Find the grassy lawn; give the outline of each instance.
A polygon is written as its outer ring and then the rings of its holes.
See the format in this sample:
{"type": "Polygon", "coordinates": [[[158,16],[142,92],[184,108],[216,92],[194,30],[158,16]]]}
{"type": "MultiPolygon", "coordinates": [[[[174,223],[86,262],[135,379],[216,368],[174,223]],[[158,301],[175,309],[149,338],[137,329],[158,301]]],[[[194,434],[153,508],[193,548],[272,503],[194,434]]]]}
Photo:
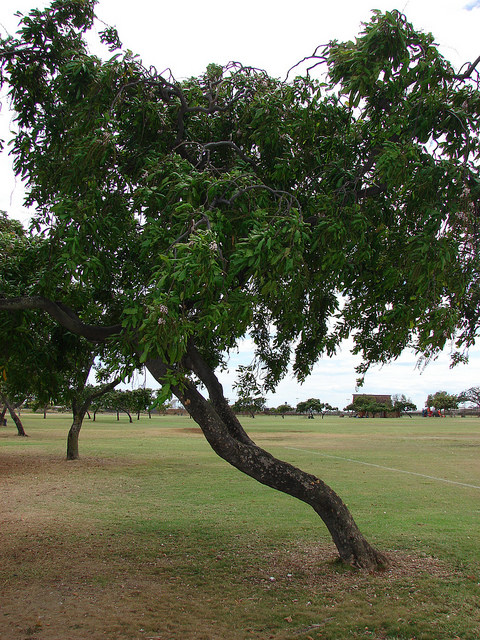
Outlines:
{"type": "Polygon", "coordinates": [[[273,453],[323,478],[344,498],[365,535],[392,558],[390,570],[376,574],[347,570],[335,563],[336,552],[321,521],[308,506],[262,486],[233,469],[214,454],[192,421],[182,417],[143,418],[131,426],[124,417],[100,416],[95,423],[86,420],[80,439],[81,461],[65,461],[66,434],[71,421],[68,415],[23,415],[27,439],[17,437],[12,426],[0,429],[1,516],[0,575],[0,639],[5,640],[124,640],[308,639],[474,640],[480,638],[480,462],[480,421],[472,418],[418,419],[283,418],[260,417],[242,420],[253,439],[273,453]]]}

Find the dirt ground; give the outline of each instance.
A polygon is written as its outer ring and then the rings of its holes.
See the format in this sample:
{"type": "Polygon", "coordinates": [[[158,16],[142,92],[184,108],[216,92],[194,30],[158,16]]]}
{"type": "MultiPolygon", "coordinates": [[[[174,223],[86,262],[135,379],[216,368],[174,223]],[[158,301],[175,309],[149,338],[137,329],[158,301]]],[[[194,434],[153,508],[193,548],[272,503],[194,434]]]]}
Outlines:
{"type": "MultiPolygon", "coordinates": [[[[251,570],[236,566],[234,555],[228,559],[236,596],[232,595],[231,583],[221,574],[220,583],[213,586],[210,579],[195,579],[195,557],[179,558],[179,546],[173,539],[153,540],[149,549],[140,549],[135,534],[120,534],[108,525],[102,526],[84,514],[80,517],[68,498],[73,493],[71,467],[49,454],[36,459],[28,455],[2,453],[0,464],[2,487],[0,498],[0,640],[205,640],[243,640],[247,638],[286,640],[309,637],[320,625],[311,628],[299,626],[292,637],[280,629],[275,634],[259,628],[254,608],[273,602],[291,602],[292,576],[299,575],[306,586],[328,598],[339,591],[368,590],[369,575],[332,571],[333,547],[298,548],[267,550],[259,559],[252,551],[251,570]],[[270,567],[275,567],[276,582],[272,582],[267,572],[270,567]],[[235,629],[234,619],[243,620],[243,629],[235,629]],[[178,569],[186,564],[190,569],[186,572],[178,569]]],[[[397,554],[389,571],[389,581],[406,581],[426,571],[448,581],[449,571],[434,559],[397,554]]],[[[91,471],[114,463],[107,460],[86,459],[78,462],[76,470],[91,471]]],[[[88,479],[84,491],[94,490],[88,479]]],[[[211,558],[212,568],[220,558],[211,558]]],[[[287,608],[285,620],[290,620],[287,608]]]]}

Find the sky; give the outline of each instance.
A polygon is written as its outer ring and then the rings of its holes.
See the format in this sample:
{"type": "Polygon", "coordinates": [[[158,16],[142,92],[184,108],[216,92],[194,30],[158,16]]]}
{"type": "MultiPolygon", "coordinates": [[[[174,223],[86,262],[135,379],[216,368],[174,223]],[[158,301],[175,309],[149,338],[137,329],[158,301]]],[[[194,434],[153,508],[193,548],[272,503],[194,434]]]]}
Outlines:
{"type": "MultiPolygon", "coordinates": [[[[223,64],[233,60],[264,69],[271,75],[282,78],[293,65],[313,52],[317,46],[334,39],[342,40],[353,39],[360,31],[362,21],[368,21],[372,9],[388,10],[399,9],[416,28],[433,33],[443,55],[458,68],[480,56],[480,0],[401,0],[397,2],[374,0],[344,0],[340,2],[317,0],[298,0],[294,3],[265,0],[244,0],[234,3],[223,0],[184,0],[180,3],[143,0],[99,0],[96,11],[98,17],[106,23],[117,27],[124,46],[139,54],[145,65],[153,65],[160,71],[170,68],[177,79],[198,75],[212,62],[223,64]]],[[[457,393],[471,386],[480,386],[480,344],[471,350],[469,364],[449,369],[449,352],[444,353],[422,371],[416,367],[414,354],[404,353],[394,364],[370,370],[360,392],[384,394],[404,393],[422,409],[428,394],[441,390],[457,393]]],[[[346,343],[338,355],[331,359],[321,359],[303,386],[289,378],[280,384],[276,393],[266,396],[270,407],[285,402],[295,405],[300,401],[314,396],[341,409],[350,402],[356,383],[355,361],[346,343]]],[[[12,173],[8,156],[0,153],[0,209],[23,221],[28,220],[29,212],[22,207],[23,189],[12,173]]],[[[0,33],[14,33],[17,23],[14,12],[46,7],[50,3],[42,0],[0,0],[0,33]]],[[[240,344],[238,353],[231,356],[230,371],[220,375],[226,397],[235,400],[232,385],[237,365],[248,363],[252,354],[251,344],[246,340],[240,344]]],[[[7,136],[11,118],[4,105],[0,115],[0,137],[7,136]]],[[[147,386],[154,386],[153,381],[147,378],[147,386]]],[[[143,383],[143,377],[139,377],[134,383],[143,383]]]]}

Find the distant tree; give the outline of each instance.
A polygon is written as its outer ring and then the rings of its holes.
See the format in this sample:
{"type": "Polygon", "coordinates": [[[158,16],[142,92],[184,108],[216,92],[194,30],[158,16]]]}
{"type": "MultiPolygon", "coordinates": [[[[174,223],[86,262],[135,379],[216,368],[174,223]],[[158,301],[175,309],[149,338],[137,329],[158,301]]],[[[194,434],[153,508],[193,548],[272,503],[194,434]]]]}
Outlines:
{"type": "Polygon", "coordinates": [[[317,398],[311,398],[307,400],[302,401],[297,404],[296,409],[297,413],[307,413],[312,418],[314,413],[321,414],[326,404],[322,402],[317,398]]]}
{"type": "Polygon", "coordinates": [[[396,394],[392,396],[393,411],[397,411],[399,415],[403,413],[407,413],[410,411],[414,411],[418,408],[414,403],[403,394],[396,394]]]}
{"type": "Polygon", "coordinates": [[[329,403],[325,403],[323,409],[321,413],[323,419],[325,415],[327,415],[336,411],[338,411],[338,407],[330,405],[329,403]]]}
{"type": "Polygon", "coordinates": [[[426,407],[432,407],[441,412],[442,410],[445,416],[446,411],[458,408],[458,403],[459,401],[457,395],[453,394],[450,394],[445,391],[437,391],[436,393],[428,395],[426,403],[426,407]]]}
{"type": "Polygon", "coordinates": [[[294,410],[292,406],[287,403],[284,403],[280,405],[273,411],[276,413],[280,415],[284,418],[286,413],[292,412],[294,410]]]}
{"type": "MultiPolygon", "coordinates": [[[[0,384],[0,400],[8,411],[17,429],[18,435],[24,437],[28,437],[25,431],[19,414],[16,410],[22,403],[22,401],[14,402],[5,394],[7,393],[2,393],[0,384]]],[[[4,418],[5,410],[2,413],[2,421],[4,418]]]]}
{"type": "Polygon", "coordinates": [[[116,379],[110,382],[97,386],[90,386],[86,384],[88,376],[84,378],[84,384],[75,389],[70,389],[69,394],[73,417],[73,421],[68,434],[67,441],[67,460],[75,460],[79,458],[78,443],[78,437],[86,414],[92,402],[112,390],[115,386],[119,384],[120,379],[116,379]]]}
{"type": "Polygon", "coordinates": [[[458,395],[457,399],[459,403],[469,402],[473,404],[478,408],[480,408],[480,387],[472,387],[463,391],[458,395]]]}
{"type": "Polygon", "coordinates": [[[345,407],[345,410],[349,411],[353,411],[360,416],[373,417],[378,414],[385,414],[385,412],[392,410],[392,404],[378,402],[373,396],[361,395],[356,397],[352,403],[345,407]]]}
{"type": "Polygon", "coordinates": [[[128,417],[131,424],[133,421],[131,412],[134,411],[135,401],[129,390],[123,390],[117,389],[107,393],[104,400],[106,409],[116,413],[117,421],[119,421],[119,413],[124,412],[128,417]]]}
{"type": "Polygon", "coordinates": [[[154,397],[153,390],[149,388],[140,387],[130,391],[130,406],[137,415],[137,420],[139,420],[142,412],[148,411],[149,417],[152,417],[149,410],[153,403],[154,397]]]}
{"type": "Polygon", "coordinates": [[[245,413],[249,414],[253,418],[255,418],[255,414],[262,412],[265,408],[266,402],[266,398],[259,396],[240,396],[235,402],[232,406],[233,410],[238,413],[245,413]]]}

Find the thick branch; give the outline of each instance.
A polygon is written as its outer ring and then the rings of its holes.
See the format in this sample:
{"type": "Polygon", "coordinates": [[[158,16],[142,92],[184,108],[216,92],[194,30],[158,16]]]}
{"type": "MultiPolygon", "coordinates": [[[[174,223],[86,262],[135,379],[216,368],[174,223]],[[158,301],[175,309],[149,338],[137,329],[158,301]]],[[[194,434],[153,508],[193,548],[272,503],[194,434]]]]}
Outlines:
{"type": "Polygon", "coordinates": [[[109,383],[102,385],[97,389],[96,389],[84,399],[83,403],[80,408],[80,411],[84,414],[86,413],[94,400],[106,394],[112,390],[121,382],[121,378],[119,377],[109,383]]]}
{"type": "Polygon", "coordinates": [[[472,63],[468,65],[466,71],[461,74],[456,75],[455,78],[459,80],[464,80],[469,78],[480,62],[480,55],[479,55],[476,60],[472,63]]]}
{"type": "Polygon", "coordinates": [[[185,360],[186,365],[194,372],[205,386],[209,394],[209,398],[218,414],[226,425],[230,435],[240,442],[247,444],[255,445],[243,428],[240,422],[230,407],[224,395],[222,386],[212,369],[207,365],[194,345],[190,342],[187,349],[187,356],[185,360]]]}
{"type": "Polygon", "coordinates": [[[82,322],[78,316],[73,310],[62,303],[58,302],[54,302],[41,296],[22,296],[13,298],[0,298],[0,310],[10,311],[41,310],[46,312],[60,324],[69,331],[75,334],[83,337],[92,342],[103,342],[110,337],[121,333],[122,329],[121,325],[103,326],[86,324],[82,322]]]}

